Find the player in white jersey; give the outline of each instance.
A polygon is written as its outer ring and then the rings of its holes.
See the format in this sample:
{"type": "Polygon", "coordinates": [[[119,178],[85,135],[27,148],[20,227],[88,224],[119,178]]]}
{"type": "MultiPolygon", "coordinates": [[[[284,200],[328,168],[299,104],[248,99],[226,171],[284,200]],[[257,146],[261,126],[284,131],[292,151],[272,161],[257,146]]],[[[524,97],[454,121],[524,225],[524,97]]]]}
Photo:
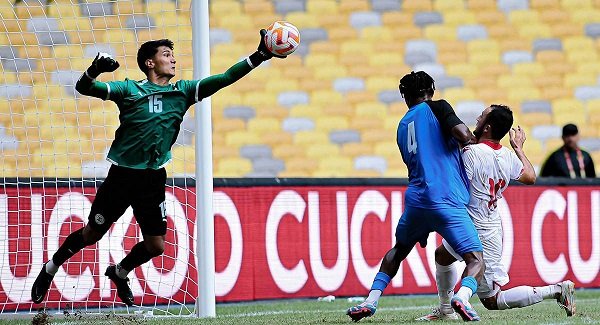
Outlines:
{"type": "MultiPolygon", "coordinates": [[[[512,179],[528,185],[534,184],[536,179],[535,171],[523,151],[523,145],[526,139],[524,131],[520,127],[512,128],[513,120],[512,111],[505,105],[492,105],[484,110],[478,118],[474,133],[479,143],[463,148],[462,155],[466,172],[470,182],[470,199],[468,211],[482,242],[485,267],[484,275],[478,288],[477,293],[483,305],[489,310],[501,310],[529,306],[547,299],[555,299],[561,307],[565,309],[568,317],[575,313],[574,284],[569,280],[552,285],[540,287],[521,286],[501,291],[501,287],[509,282],[507,270],[501,261],[502,253],[502,230],[501,219],[496,204],[512,179]],[[510,130],[510,143],[514,151],[500,145],[500,141],[510,130]]],[[[416,320],[429,321],[447,319],[458,319],[458,315],[454,312],[451,300],[458,277],[454,262],[461,259],[444,240],[435,252],[436,268],[436,280],[440,302],[440,306],[433,309],[431,313],[416,320]]]]}

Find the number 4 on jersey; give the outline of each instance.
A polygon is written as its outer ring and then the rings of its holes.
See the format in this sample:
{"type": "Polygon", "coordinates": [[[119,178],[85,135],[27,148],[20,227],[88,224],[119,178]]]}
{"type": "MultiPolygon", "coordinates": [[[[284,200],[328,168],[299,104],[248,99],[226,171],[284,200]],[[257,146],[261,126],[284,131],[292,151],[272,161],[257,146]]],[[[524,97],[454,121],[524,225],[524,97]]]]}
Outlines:
{"type": "Polygon", "coordinates": [[[417,150],[417,144],[416,140],[415,131],[414,121],[413,121],[408,124],[408,126],[407,145],[408,151],[409,152],[413,154],[416,154],[417,150]]]}

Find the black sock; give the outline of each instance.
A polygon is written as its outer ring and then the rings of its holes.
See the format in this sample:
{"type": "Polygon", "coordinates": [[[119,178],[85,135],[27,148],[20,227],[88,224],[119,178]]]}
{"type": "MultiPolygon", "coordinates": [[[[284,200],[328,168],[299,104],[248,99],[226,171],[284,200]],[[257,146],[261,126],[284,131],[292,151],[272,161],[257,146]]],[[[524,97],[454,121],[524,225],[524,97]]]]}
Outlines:
{"type": "Polygon", "coordinates": [[[63,265],[63,263],[85,247],[84,241],[82,236],[83,228],[82,228],[70,234],[59,248],[55,253],[52,258],[53,263],[57,266],[63,265]]]}
{"type": "Polygon", "coordinates": [[[131,271],[135,268],[149,261],[155,255],[150,254],[146,248],[143,241],[136,244],[131,250],[123,259],[119,264],[124,270],[131,271]]]}

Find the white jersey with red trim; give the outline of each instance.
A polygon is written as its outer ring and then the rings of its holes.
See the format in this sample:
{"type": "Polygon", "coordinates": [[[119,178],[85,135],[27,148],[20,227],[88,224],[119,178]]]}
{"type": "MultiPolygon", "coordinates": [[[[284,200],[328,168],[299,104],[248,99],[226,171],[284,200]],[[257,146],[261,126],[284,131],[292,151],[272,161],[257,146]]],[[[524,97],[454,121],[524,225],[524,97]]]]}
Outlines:
{"type": "Polygon", "coordinates": [[[521,175],[523,171],[523,164],[513,151],[496,143],[485,141],[477,144],[466,146],[462,151],[462,155],[467,175],[470,182],[470,200],[468,206],[468,212],[478,230],[482,228],[496,227],[501,225],[501,220],[497,210],[497,201],[502,199],[502,193],[507,187],[511,179],[518,179],[521,175]]]}

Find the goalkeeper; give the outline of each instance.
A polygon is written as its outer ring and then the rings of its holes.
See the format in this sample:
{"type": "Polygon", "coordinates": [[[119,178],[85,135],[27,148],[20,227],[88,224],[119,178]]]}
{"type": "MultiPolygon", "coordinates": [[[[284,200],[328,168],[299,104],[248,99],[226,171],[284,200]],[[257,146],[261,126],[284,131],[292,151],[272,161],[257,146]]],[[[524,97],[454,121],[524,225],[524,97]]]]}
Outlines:
{"type": "Polygon", "coordinates": [[[135,268],[163,253],[167,225],[165,207],[165,195],[166,173],[164,166],[171,160],[171,148],[176,139],[185,113],[190,106],[239,80],[264,61],[274,57],[266,48],[264,41],[265,30],[260,30],[261,40],[257,51],[228,69],[225,73],[211,76],[202,80],[181,80],[170,84],[175,75],[176,62],[173,42],[167,39],[155,40],[144,43],[138,50],[137,59],[138,66],[148,78],[137,82],[127,79],[123,81],[101,82],[95,80],[101,73],[114,71],[120,66],[110,55],[101,53],[95,58],[92,64],[77,82],[76,89],[82,94],[116,102],[119,112],[120,125],[115,133],[115,138],[109,150],[107,160],[112,163],[106,178],[98,190],[90,212],[86,226],[70,234],[48,262],[44,264],[32,287],[31,298],[34,303],[42,302],[59,267],[83,248],[94,244],[101,239],[111,226],[131,206],[144,238],[119,263],[108,267],[104,273],[115,284],[119,298],[128,306],[135,304],[127,275],[135,268]]]}

